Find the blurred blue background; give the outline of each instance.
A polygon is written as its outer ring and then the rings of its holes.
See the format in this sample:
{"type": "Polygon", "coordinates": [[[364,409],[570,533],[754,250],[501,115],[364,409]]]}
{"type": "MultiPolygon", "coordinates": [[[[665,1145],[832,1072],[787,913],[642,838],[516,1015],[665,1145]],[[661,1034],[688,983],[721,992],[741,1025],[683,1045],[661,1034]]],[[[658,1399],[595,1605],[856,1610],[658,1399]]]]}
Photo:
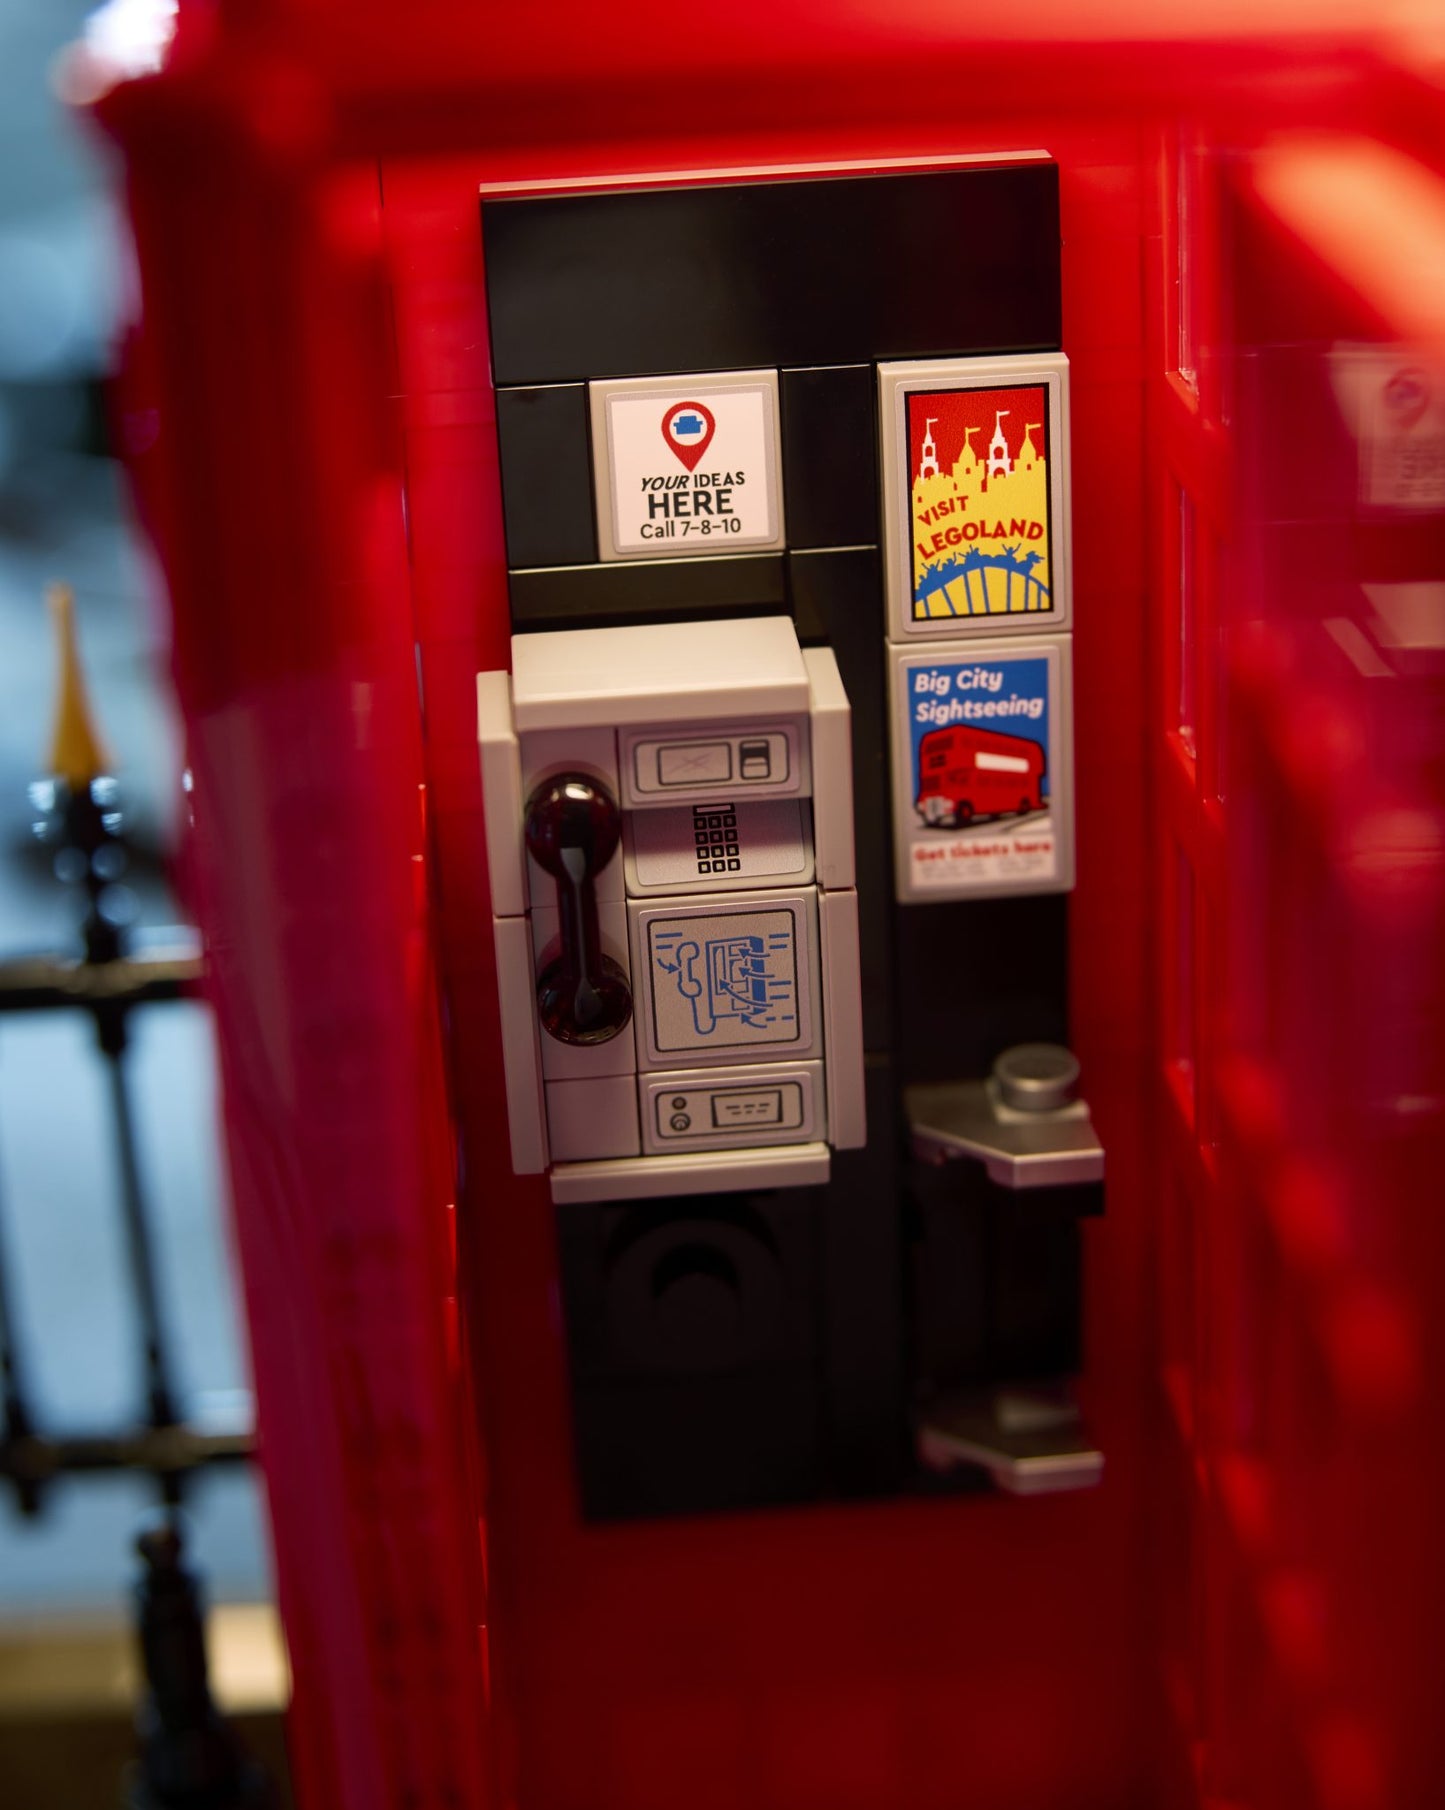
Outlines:
{"type": "MultiPolygon", "coordinates": [[[[142,930],[179,921],[164,867],[176,831],[183,753],[165,686],[167,653],[158,579],[129,522],[122,478],[107,448],[104,389],[128,276],[123,222],[112,202],[106,152],[54,98],[50,71],[56,54],[82,31],[88,8],[69,0],[5,0],[0,7],[0,958],[44,950],[73,952],[79,912],[33,838],[26,786],[43,771],[57,665],[43,587],[55,578],[73,585],[81,651],[98,720],[116,762],[137,854],[131,877],[142,930]]],[[[138,1338],[126,1283],[106,1082],[87,1017],[69,1012],[0,1017],[0,1237],[32,1407],[42,1432],[108,1429],[142,1418],[144,1399],[138,1338]]],[[[160,1251],[162,1297],[187,1417],[226,1424],[250,1415],[246,1365],[223,1214],[212,1039],[204,1008],[186,1003],[133,1014],[132,1079],[143,1169],[160,1251]]],[[[48,1491],[40,1517],[25,1521],[0,1484],[0,1619],[52,1610],[118,1610],[133,1575],[131,1539],[156,1492],[142,1477],[64,1479],[48,1491]]],[[[256,1599],[269,1593],[263,1512],[254,1474],[232,1467],[197,1480],[187,1497],[194,1552],[213,1599],[256,1599]]]]}

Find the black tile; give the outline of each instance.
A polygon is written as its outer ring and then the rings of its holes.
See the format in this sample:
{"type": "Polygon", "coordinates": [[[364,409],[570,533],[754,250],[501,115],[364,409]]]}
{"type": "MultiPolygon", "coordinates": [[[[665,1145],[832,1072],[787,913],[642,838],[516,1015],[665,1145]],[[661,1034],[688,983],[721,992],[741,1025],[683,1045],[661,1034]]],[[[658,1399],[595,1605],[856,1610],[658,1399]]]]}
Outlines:
{"type": "Polygon", "coordinates": [[[782,371],[780,381],[784,491],[788,544],[794,548],[844,547],[876,544],[879,538],[879,509],[875,394],[877,381],[872,366],[858,365],[782,371]]]}
{"type": "Polygon", "coordinates": [[[587,1519],[610,1519],[730,1509],[811,1498],[820,1491],[820,1433],[814,1297],[815,1237],[821,1204],[816,1190],[788,1190],[732,1196],[568,1208],[557,1214],[560,1266],[573,1393],[573,1425],[583,1512],[587,1519]]]}
{"type": "Polygon", "coordinates": [[[590,1523],[746,1510],[816,1500],[821,1488],[817,1398],[814,1376],[800,1370],[637,1386],[579,1381],[573,1387],[574,1444],[582,1518],[590,1523]]]}
{"type": "Polygon", "coordinates": [[[517,632],[680,620],[703,616],[717,617],[788,613],[783,554],[767,554],[716,560],[661,560],[596,564],[574,568],[513,572],[509,577],[513,626],[517,632]]]}
{"type": "Polygon", "coordinates": [[[898,1097],[892,1067],[885,1058],[870,1058],[867,1073],[868,1143],[863,1150],[835,1150],[819,1228],[821,1296],[820,1303],[828,1478],[832,1492],[845,1496],[884,1494],[897,1489],[910,1464],[904,1380],[903,1276],[898,1182],[900,1138],[898,1097]]]}
{"type": "Polygon", "coordinates": [[[988,1235],[988,1184],[981,1164],[962,1161],[935,1166],[912,1163],[901,1166],[908,1177],[913,1237],[909,1248],[911,1356],[914,1386],[923,1395],[989,1379],[990,1249],[988,1235]]]}
{"type": "Polygon", "coordinates": [[[580,385],[498,390],[496,400],[507,558],[509,567],[572,565],[594,561],[597,557],[594,504],[589,449],[587,388],[580,385]]]}
{"type": "MultiPolygon", "coordinates": [[[[925,1394],[974,1384],[1047,1379],[1077,1373],[1081,1364],[1081,1285],[1079,1220],[1061,1201],[1041,1210],[1029,1195],[993,1184],[981,1163],[964,1159],[934,1167],[909,1165],[915,1235],[910,1263],[915,1384],[925,1394]]],[[[1058,1197],[1072,1190],[1048,1190],[1058,1197]]]]}
{"type": "Polygon", "coordinates": [[[1065,895],[914,904],[897,907],[896,974],[900,1061],[905,1084],[978,1078],[988,1073],[996,1057],[1011,1045],[1034,1041],[1068,1043],[1068,901],[1065,895]]]}
{"type": "Polygon", "coordinates": [[[867,362],[871,359],[1057,349],[1061,340],[1057,167],[1038,164],[902,175],[848,177],[485,201],[482,210],[494,371],[498,384],[558,383],[600,377],[867,362]]]}
{"type": "Polygon", "coordinates": [[[1017,1197],[1008,1189],[994,1189],[990,1216],[989,1361],[996,1380],[1038,1380],[1078,1373],[1082,1364],[1082,1296],[1081,1244],[1078,1220],[1068,1214],[1019,1212],[1017,1197]]]}

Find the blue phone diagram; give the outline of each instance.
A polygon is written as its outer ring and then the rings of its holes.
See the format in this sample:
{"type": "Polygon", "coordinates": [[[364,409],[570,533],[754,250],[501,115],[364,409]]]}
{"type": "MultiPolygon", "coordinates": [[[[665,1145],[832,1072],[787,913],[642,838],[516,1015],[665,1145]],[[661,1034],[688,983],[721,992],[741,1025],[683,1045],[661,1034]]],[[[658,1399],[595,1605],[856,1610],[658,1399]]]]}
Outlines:
{"type": "Polygon", "coordinates": [[[701,945],[691,941],[679,944],[677,986],[691,1004],[698,1035],[712,1035],[720,1018],[733,1017],[758,1030],[774,1022],[776,1001],[792,1002],[792,980],[780,981],[769,970],[768,959],[779,947],[791,950],[791,938],[744,936],[708,940],[701,945]]]}
{"type": "Polygon", "coordinates": [[[796,926],[791,911],[768,911],[710,919],[696,917],[655,922],[652,927],[653,990],[660,1041],[677,1048],[673,1033],[679,1033],[687,1043],[704,1040],[780,1042],[798,1037],[796,926]],[[685,1001],[692,1022],[688,1024],[676,1006],[685,1001]]]}

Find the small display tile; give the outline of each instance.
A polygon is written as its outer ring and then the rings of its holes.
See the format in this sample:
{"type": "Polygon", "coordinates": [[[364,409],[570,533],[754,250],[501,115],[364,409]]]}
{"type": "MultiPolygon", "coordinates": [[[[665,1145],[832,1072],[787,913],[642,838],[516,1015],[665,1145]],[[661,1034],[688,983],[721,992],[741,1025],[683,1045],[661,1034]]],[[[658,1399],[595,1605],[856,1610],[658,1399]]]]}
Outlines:
{"type": "Polygon", "coordinates": [[[1066,636],[932,646],[926,650],[892,648],[893,783],[897,897],[904,902],[1070,890],[1074,882],[1073,783],[1070,638],[1066,636]]]}
{"type": "Polygon", "coordinates": [[[720,900],[679,900],[663,905],[629,901],[640,1069],[650,1070],[745,1060],[809,1057],[820,1051],[816,896],[811,888],[766,894],[732,895],[720,900]]]}
{"type": "Polygon", "coordinates": [[[765,797],[796,796],[808,792],[811,778],[806,739],[800,723],[775,721],[741,724],[725,722],[642,728],[621,733],[620,774],[623,805],[644,808],[722,796],[724,787],[731,796],[765,797]]]}
{"type": "Polygon", "coordinates": [[[646,1153],[661,1154],[674,1150],[744,1148],[820,1140],[825,1137],[821,1062],[649,1074],[639,1078],[643,1148],[646,1153]]]}
{"type": "Polygon", "coordinates": [[[1055,633],[1070,627],[1068,360],[1060,353],[1007,358],[991,357],[885,364],[878,366],[888,638],[896,642],[1022,632],[1055,633]]]}
{"type": "Polygon", "coordinates": [[[705,555],[779,548],[784,542],[779,446],[778,378],[776,370],[745,371],[596,381],[589,385],[599,552],[603,560],[705,555]]]}

